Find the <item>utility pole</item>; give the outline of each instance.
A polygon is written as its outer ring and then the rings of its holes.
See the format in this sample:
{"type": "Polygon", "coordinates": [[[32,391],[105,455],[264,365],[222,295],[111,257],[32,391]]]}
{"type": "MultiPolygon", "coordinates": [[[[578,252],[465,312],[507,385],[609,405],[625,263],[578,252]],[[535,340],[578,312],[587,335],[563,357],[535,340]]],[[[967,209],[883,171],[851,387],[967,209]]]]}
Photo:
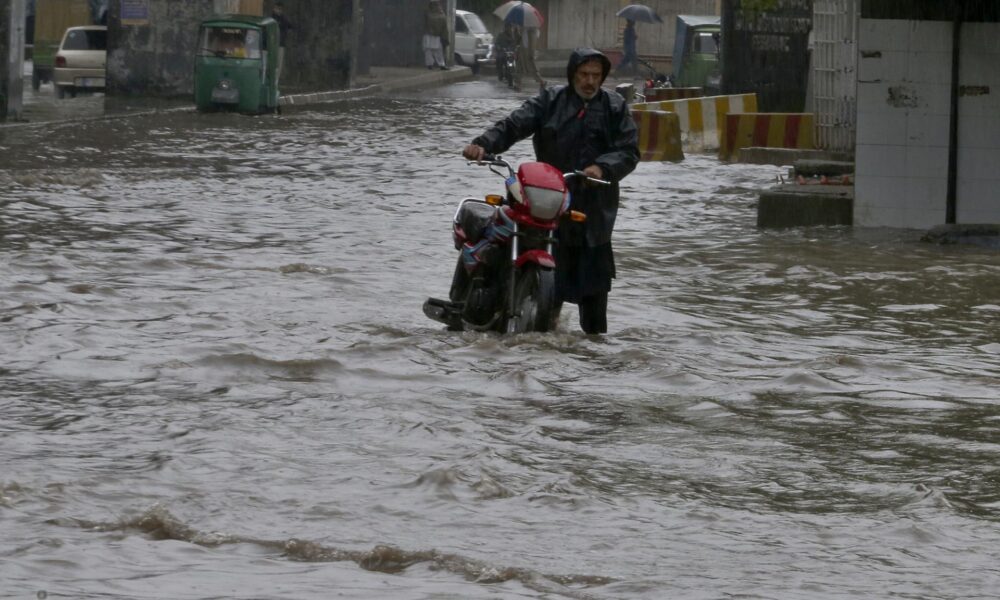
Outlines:
{"type": "MultiPolygon", "coordinates": [[[[0,120],[20,120],[22,112],[22,99],[24,60],[26,8],[25,0],[6,0],[9,10],[9,21],[6,28],[7,34],[6,39],[0,41],[0,47],[7,50],[7,62],[0,69],[0,120]]],[[[0,18],[5,11],[0,10],[0,18]]],[[[6,2],[0,1],[0,7],[6,2]]],[[[0,26],[0,32],[5,29],[0,26]]]]}

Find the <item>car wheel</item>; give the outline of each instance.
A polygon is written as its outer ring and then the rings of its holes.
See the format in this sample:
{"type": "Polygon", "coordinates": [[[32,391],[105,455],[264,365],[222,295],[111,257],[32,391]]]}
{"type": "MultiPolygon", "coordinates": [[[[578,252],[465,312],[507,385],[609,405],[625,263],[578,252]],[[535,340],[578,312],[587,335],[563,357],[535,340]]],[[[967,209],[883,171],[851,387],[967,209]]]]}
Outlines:
{"type": "Polygon", "coordinates": [[[54,88],[55,88],[56,96],[59,99],[63,99],[65,96],[66,92],[64,87],[63,86],[55,85],[54,88]]]}
{"type": "Polygon", "coordinates": [[[454,57],[454,61],[456,65],[464,66],[465,64],[461,57],[461,55],[455,52],[454,57]]]}
{"type": "Polygon", "coordinates": [[[41,84],[41,78],[39,74],[33,70],[32,75],[32,89],[37,92],[40,88],[41,84]]]}

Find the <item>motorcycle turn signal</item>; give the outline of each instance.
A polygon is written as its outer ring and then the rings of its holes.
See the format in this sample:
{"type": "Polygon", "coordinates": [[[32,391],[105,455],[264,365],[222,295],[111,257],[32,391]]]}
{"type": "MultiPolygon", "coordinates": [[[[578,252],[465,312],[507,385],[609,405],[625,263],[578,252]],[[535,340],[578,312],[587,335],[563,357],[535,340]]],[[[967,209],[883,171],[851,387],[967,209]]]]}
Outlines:
{"type": "Polygon", "coordinates": [[[503,200],[503,196],[496,194],[489,194],[485,196],[485,202],[492,206],[498,206],[502,205],[503,200]]]}
{"type": "Polygon", "coordinates": [[[586,214],[572,209],[569,213],[570,219],[575,222],[586,222],[587,218],[586,214]]]}

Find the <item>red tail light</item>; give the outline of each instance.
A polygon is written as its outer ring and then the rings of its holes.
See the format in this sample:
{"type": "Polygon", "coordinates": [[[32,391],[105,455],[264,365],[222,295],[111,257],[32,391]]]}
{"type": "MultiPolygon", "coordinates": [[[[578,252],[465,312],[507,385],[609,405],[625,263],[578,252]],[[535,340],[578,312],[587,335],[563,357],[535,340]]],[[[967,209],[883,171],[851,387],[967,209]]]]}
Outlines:
{"type": "Polygon", "coordinates": [[[67,65],[65,57],[61,56],[57,56],[55,60],[55,66],[59,68],[65,68],[67,65]]]}

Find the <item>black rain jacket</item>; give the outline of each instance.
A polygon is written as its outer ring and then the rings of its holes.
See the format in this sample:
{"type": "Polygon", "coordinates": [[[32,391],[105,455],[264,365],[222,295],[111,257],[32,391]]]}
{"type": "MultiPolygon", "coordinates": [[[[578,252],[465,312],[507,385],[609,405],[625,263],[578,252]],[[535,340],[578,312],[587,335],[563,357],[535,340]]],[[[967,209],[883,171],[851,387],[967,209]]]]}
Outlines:
{"type": "Polygon", "coordinates": [[[566,223],[560,229],[562,244],[596,246],[610,243],[619,204],[619,181],[634,170],[639,159],[638,131],[626,102],[619,94],[600,89],[591,100],[585,101],[573,90],[573,77],[580,64],[589,59],[600,58],[603,69],[602,85],[610,70],[610,61],[596,49],[584,48],[572,52],[567,68],[568,85],[553,87],[528,100],[519,108],[472,141],[494,155],[503,153],[515,143],[533,135],[533,143],[537,160],[548,163],[565,172],[583,169],[593,164],[601,166],[611,185],[584,186],[578,183],[571,189],[573,209],[588,214],[582,232],[566,223]]]}

